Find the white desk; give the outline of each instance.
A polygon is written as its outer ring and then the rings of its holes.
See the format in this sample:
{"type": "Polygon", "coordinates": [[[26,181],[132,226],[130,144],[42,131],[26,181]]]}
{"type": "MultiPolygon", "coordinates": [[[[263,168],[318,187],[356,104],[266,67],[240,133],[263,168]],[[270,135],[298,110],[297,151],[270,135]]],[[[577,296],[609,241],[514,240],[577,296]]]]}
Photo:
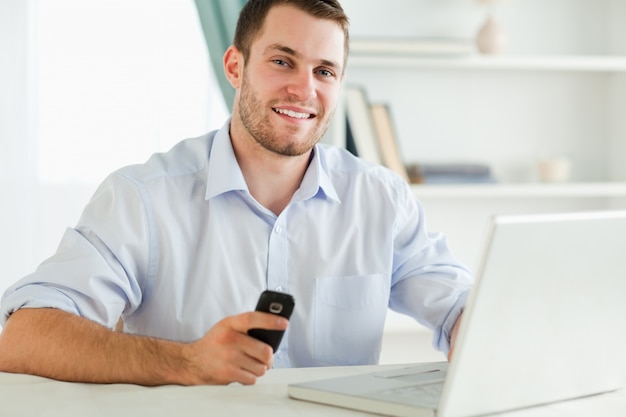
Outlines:
{"type": "MultiPolygon", "coordinates": [[[[289,399],[287,395],[287,384],[292,383],[371,371],[373,367],[335,367],[331,368],[312,368],[271,370],[253,386],[209,386],[191,387],[169,386],[150,388],[131,385],[104,385],[65,383],[38,377],[0,373],[0,416],[21,417],[64,417],[125,416],[140,417],[179,416],[184,417],[201,416],[282,417],[305,416],[361,416],[370,414],[289,399]]],[[[511,417],[556,417],[573,416],[626,417],[626,389],[615,392],[587,398],[507,413],[511,417]]],[[[402,365],[386,365],[388,369],[396,368],[402,365]]]]}

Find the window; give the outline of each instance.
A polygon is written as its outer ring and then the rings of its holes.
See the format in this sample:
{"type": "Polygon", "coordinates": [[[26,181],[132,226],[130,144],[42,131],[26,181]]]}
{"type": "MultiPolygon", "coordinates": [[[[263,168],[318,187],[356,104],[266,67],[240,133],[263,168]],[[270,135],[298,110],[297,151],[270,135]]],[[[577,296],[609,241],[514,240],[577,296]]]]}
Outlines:
{"type": "Polygon", "coordinates": [[[228,115],[210,64],[195,6],[192,0],[111,0],[96,2],[80,0],[38,1],[38,99],[39,177],[42,183],[100,183],[108,173],[122,166],[145,161],[152,153],[165,151],[182,139],[199,135],[221,126],[228,115]]]}

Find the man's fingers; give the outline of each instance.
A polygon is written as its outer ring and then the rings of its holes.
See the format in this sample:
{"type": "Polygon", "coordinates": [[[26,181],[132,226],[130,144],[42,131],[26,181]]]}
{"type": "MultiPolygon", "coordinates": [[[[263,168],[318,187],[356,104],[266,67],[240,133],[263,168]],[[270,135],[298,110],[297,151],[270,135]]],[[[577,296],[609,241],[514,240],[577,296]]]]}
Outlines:
{"type": "MultiPolygon", "coordinates": [[[[255,312],[251,312],[225,318],[216,327],[214,335],[218,344],[225,346],[233,346],[234,348],[229,351],[232,355],[236,355],[240,352],[252,360],[241,364],[242,369],[248,369],[256,375],[259,375],[260,370],[256,364],[260,363],[266,367],[271,368],[273,361],[273,352],[271,347],[265,343],[247,335],[248,330],[255,328],[260,328],[274,330],[285,330],[289,322],[282,317],[267,313],[255,312]]],[[[243,358],[237,357],[232,357],[227,360],[232,363],[238,363],[243,358]]]]}
{"type": "Polygon", "coordinates": [[[220,321],[199,340],[190,344],[185,353],[192,368],[192,372],[204,383],[210,383],[227,384],[233,382],[238,382],[244,384],[254,384],[257,378],[263,375],[273,364],[273,351],[269,345],[252,337],[247,334],[250,329],[256,328],[272,330],[286,330],[289,321],[283,317],[268,313],[258,312],[249,312],[233,316],[227,317],[220,321]]]}
{"type": "Polygon", "coordinates": [[[229,317],[224,320],[228,326],[241,333],[246,333],[251,329],[256,329],[256,328],[272,330],[285,330],[288,325],[288,320],[285,318],[274,314],[261,312],[249,312],[229,317]]]}
{"type": "Polygon", "coordinates": [[[257,378],[263,376],[271,366],[272,356],[269,357],[270,364],[261,362],[242,351],[233,351],[233,355],[225,362],[225,366],[221,370],[222,374],[220,383],[225,383],[238,382],[245,385],[254,384],[257,378]]]}
{"type": "Polygon", "coordinates": [[[245,356],[244,358],[238,358],[241,368],[248,370],[258,376],[262,375],[261,371],[271,368],[273,363],[273,352],[271,347],[265,343],[245,334],[237,333],[237,340],[236,345],[245,356]],[[267,369],[261,370],[258,365],[261,365],[267,369]]]}

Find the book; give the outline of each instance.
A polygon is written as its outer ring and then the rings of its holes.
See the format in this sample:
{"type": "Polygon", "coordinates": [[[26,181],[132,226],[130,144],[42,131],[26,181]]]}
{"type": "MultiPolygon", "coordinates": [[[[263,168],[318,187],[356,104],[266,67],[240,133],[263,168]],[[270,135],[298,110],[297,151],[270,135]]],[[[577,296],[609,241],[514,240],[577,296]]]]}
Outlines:
{"type": "Polygon", "coordinates": [[[464,175],[433,175],[429,176],[425,176],[411,179],[411,183],[418,184],[486,184],[490,184],[496,182],[493,176],[487,175],[476,176],[464,175]]]}
{"type": "Polygon", "coordinates": [[[346,141],[345,148],[351,153],[356,156],[358,156],[355,143],[354,142],[354,138],[349,125],[349,121],[346,115],[345,120],[345,129],[346,141]]]}
{"type": "Polygon", "coordinates": [[[496,182],[488,165],[477,163],[413,163],[408,165],[407,170],[409,174],[410,182],[414,183],[437,184],[476,183],[492,183],[496,182]]]}
{"type": "Polygon", "coordinates": [[[367,161],[378,165],[382,164],[382,159],[371,116],[369,103],[365,91],[362,87],[353,85],[347,85],[345,91],[347,126],[354,145],[356,155],[367,161]]]}
{"type": "Polygon", "coordinates": [[[395,172],[408,182],[409,176],[400,154],[396,132],[391,117],[390,107],[386,104],[380,103],[375,103],[370,105],[370,110],[373,123],[381,154],[383,164],[395,172]]]}
{"type": "MultiPolygon", "coordinates": [[[[321,137],[320,143],[324,143],[342,148],[348,148],[347,139],[347,126],[344,106],[338,105],[335,111],[335,113],[327,130],[322,138],[321,137]]],[[[343,103],[343,91],[340,99],[343,103]]]]}
{"type": "Polygon", "coordinates": [[[468,39],[456,38],[355,38],[350,40],[350,53],[357,55],[375,54],[392,55],[416,55],[457,56],[469,55],[475,52],[475,47],[474,42],[468,39]]]}

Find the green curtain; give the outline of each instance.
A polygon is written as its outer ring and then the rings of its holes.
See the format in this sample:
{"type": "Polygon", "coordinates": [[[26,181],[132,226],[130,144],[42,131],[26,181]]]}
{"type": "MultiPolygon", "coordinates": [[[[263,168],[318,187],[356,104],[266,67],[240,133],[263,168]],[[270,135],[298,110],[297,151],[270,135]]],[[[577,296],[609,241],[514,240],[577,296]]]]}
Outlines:
{"type": "Polygon", "coordinates": [[[234,90],[224,75],[223,66],[223,55],[232,42],[239,13],[241,9],[247,0],[195,0],[201,24],[210,56],[211,62],[227,106],[231,110],[234,98],[234,90]]]}

